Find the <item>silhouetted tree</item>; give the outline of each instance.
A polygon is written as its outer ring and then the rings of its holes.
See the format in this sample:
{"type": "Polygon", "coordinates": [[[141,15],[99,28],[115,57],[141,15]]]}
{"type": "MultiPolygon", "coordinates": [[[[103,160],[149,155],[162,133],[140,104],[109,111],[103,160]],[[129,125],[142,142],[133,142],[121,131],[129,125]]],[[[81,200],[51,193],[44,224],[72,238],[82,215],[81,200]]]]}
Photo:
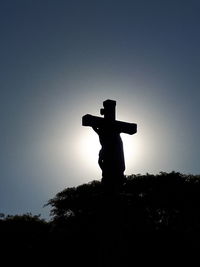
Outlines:
{"type": "Polygon", "coordinates": [[[199,248],[198,239],[200,236],[200,176],[186,175],[176,172],[167,173],[162,172],[157,175],[145,174],[147,175],[132,175],[127,177],[125,182],[118,192],[107,192],[104,187],[100,182],[96,181],[73,188],[68,188],[57,194],[53,199],[49,200],[48,205],[52,206],[51,213],[54,232],[63,231],[62,237],[80,244],[84,247],[83,251],[87,254],[84,249],[91,251],[98,257],[101,255],[102,265],[110,260],[125,266],[125,259],[129,260],[135,250],[135,257],[142,257],[143,252],[147,254],[151,257],[155,252],[158,254],[178,256],[188,255],[189,251],[193,252],[199,248]],[[97,251],[93,251],[94,245],[97,251]]]}
{"type": "Polygon", "coordinates": [[[4,259],[18,266],[29,266],[30,264],[46,266],[52,265],[59,266],[78,266],[82,265],[102,267],[107,266],[133,266],[138,260],[142,264],[156,264],[160,266],[167,262],[180,265],[180,260],[189,260],[190,266],[192,260],[200,260],[195,257],[199,253],[200,227],[200,175],[187,175],[176,172],[167,173],[162,172],[156,175],[149,174],[128,176],[122,186],[115,190],[109,190],[101,181],[95,181],[75,187],[67,188],[60,192],[45,205],[51,205],[51,219],[48,223],[37,215],[28,214],[18,215],[8,215],[0,214],[1,255],[3,261],[5,254],[14,255],[4,259]]]}
{"type": "Polygon", "coordinates": [[[27,266],[32,264],[36,264],[44,262],[44,257],[43,253],[47,248],[49,232],[49,225],[45,220],[40,218],[40,215],[33,215],[30,213],[20,215],[8,215],[6,216],[2,214],[0,221],[0,230],[1,242],[0,244],[1,258],[3,262],[8,262],[10,264],[14,264],[17,266],[27,266]]]}

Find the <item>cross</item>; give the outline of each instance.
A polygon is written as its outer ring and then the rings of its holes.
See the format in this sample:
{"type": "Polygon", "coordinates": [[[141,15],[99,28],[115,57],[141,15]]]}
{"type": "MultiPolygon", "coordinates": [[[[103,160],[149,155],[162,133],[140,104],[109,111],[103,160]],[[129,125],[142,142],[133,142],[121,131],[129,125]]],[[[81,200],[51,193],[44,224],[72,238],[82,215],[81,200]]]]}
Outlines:
{"type": "Polygon", "coordinates": [[[131,135],[137,133],[137,124],[133,123],[129,123],[115,120],[116,114],[115,110],[116,106],[116,101],[107,99],[103,103],[104,108],[100,109],[100,114],[105,117],[99,117],[87,114],[82,117],[82,126],[89,126],[93,128],[93,129],[99,136],[100,143],[102,147],[99,153],[99,158],[98,162],[100,167],[102,170],[102,182],[105,182],[107,184],[120,183],[124,180],[124,176],[125,164],[124,159],[123,144],[119,133],[125,133],[131,135]]]}

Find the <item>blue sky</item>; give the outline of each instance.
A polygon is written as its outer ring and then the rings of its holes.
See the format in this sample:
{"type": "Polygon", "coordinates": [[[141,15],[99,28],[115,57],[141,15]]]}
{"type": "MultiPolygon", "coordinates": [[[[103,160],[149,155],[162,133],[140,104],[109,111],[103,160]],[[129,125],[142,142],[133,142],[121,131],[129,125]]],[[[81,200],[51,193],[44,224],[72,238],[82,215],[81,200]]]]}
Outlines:
{"type": "Polygon", "coordinates": [[[113,0],[100,1],[24,0],[1,0],[0,5],[0,93],[0,114],[1,120],[0,143],[1,147],[0,160],[0,212],[11,214],[30,212],[47,216],[48,210],[42,206],[59,191],[69,186],[73,186],[101,178],[101,173],[97,163],[98,151],[98,139],[90,128],[81,127],[81,116],[87,113],[98,115],[103,101],[107,99],[117,100],[117,119],[138,123],[138,133],[133,136],[125,137],[124,145],[129,154],[125,154],[127,165],[126,174],[166,171],[178,171],[186,173],[199,173],[199,160],[200,148],[199,144],[200,128],[199,123],[200,75],[200,2],[192,0],[183,1],[113,0]],[[87,145],[88,153],[84,152],[87,145]]]}

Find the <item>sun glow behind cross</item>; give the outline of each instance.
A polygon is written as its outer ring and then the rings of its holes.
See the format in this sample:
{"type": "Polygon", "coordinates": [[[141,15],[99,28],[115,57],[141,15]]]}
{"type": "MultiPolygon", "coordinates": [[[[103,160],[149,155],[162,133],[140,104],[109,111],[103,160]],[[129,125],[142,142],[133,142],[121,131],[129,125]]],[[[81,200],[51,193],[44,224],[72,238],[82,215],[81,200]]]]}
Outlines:
{"type": "Polygon", "coordinates": [[[121,134],[122,142],[123,140],[123,145],[125,161],[126,168],[125,170],[125,174],[128,175],[132,174],[136,171],[134,171],[136,165],[140,164],[139,159],[143,150],[143,148],[141,140],[139,140],[137,135],[138,134],[134,135],[121,134]]]}
{"type": "Polygon", "coordinates": [[[97,173],[98,167],[98,157],[99,151],[101,148],[101,144],[100,146],[98,135],[90,128],[85,128],[83,129],[82,129],[78,144],[77,143],[77,148],[76,150],[79,157],[83,165],[86,166],[87,169],[90,169],[91,172],[97,173]]]}
{"type": "MultiPolygon", "coordinates": [[[[76,151],[83,165],[93,173],[97,173],[98,171],[101,173],[100,167],[98,165],[98,157],[99,151],[101,148],[101,144],[100,146],[98,135],[89,127],[90,128],[86,128],[82,129],[82,132],[80,136],[76,151]]],[[[124,151],[125,161],[126,167],[125,174],[132,174],[134,171],[134,167],[137,161],[136,158],[139,153],[139,150],[141,150],[141,142],[136,141],[136,136],[124,134],[121,134],[121,139],[122,137],[124,151]]]]}

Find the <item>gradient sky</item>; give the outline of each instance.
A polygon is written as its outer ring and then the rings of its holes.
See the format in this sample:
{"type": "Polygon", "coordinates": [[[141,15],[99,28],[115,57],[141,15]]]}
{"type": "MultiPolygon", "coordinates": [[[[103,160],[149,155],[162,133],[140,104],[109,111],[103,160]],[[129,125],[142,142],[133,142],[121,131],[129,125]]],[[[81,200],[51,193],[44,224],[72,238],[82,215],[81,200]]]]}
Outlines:
{"type": "Polygon", "coordinates": [[[187,0],[151,0],[101,0],[97,1],[93,0],[0,0],[0,114],[1,120],[0,143],[0,212],[7,214],[19,214],[30,212],[46,217],[49,211],[42,206],[58,192],[69,186],[75,186],[102,177],[97,163],[99,146],[98,138],[90,128],[81,126],[81,117],[87,113],[98,115],[103,101],[107,99],[117,100],[117,119],[138,123],[138,134],[124,137],[124,143],[127,168],[125,174],[167,171],[175,170],[185,173],[199,174],[199,163],[200,147],[199,143],[200,129],[199,121],[200,113],[199,107],[200,95],[200,0],[187,0]]]}

